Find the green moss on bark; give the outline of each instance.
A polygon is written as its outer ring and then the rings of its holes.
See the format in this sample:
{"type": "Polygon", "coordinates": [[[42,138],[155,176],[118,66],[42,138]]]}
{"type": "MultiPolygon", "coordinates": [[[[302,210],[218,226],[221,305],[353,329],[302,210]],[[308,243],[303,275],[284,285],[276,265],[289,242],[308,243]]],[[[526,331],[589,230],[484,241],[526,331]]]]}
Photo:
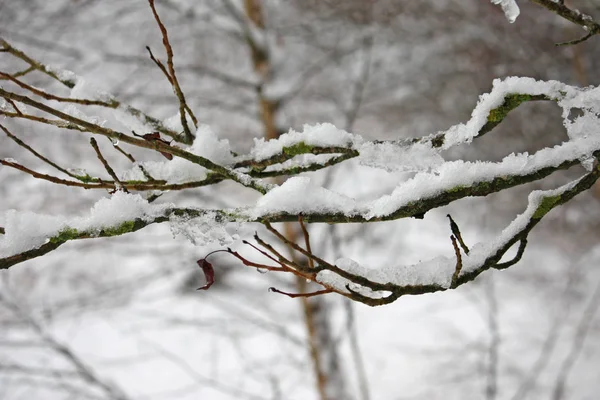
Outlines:
{"type": "Polygon", "coordinates": [[[532,96],[524,94],[512,94],[506,96],[502,105],[494,109],[490,110],[488,117],[488,122],[499,122],[503,120],[509,112],[519,106],[521,103],[532,100],[532,96]]]}
{"type": "Polygon", "coordinates": [[[551,210],[561,201],[561,195],[545,197],[537,208],[533,216],[534,219],[540,219],[544,216],[551,210]]]}

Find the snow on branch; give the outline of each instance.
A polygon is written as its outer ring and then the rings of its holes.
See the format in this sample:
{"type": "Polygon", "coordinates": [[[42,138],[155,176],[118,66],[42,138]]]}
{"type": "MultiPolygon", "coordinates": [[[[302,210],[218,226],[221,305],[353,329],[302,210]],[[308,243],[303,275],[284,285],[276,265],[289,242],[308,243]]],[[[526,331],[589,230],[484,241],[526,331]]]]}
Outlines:
{"type": "Polygon", "coordinates": [[[575,45],[587,40],[595,35],[600,34],[600,24],[597,22],[590,16],[575,9],[571,9],[565,4],[564,0],[530,0],[530,1],[548,9],[561,17],[569,21],[582,27],[586,31],[585,35],[578,39],[557,44],[558,46],[567,45],[575,45]]]}
{"type": "Polygon", "coordinates": [[[185,137],[167,126],[161,121],[148,115],[136,108],[123,103],[110,94],[95,90],[81,77],[70,71],[44,64],[34,59],[22,51],[16,48],[0,36],[0,50],[9,54],[29,64],[29,68],[10,75],[4,71],[0,71],[0,80],[10,80],[25,89],[48,100],[54,100],[64,102],[71,102],[84,105],[97,105],[115,110],[121,115],[120,120],[134,119],[137,123],[168,136],[179,142],[190,143],[185,137]],[[54,79],[72,91],[70,100],[50,94],[26,84],[18,78],[28,75],[31,71],[38,71],[54,79]],[[83,93],[92,97],[87,99],[78,99],[73,97],[83,93]]]}
{"type": "Polygon", "coordinates": [[[492,3],[500,6],[505,14],[506,17],[510,23],[514,23],[519,15],[520,14],[520,10],[515,0],[491,0],[492,3]]]}
{"type": "MultiPolygon", "coordinates": [[[[531,2],[539,5],[547,9],[565,19],[573,23],[582,27],[586,32],[583,36],[577,39],[560,43],[556,46],[575,45],[583,42],[595,35],[600,34],[600,24],[594,20],[591,16],[583,13],[576,9],[572,9],[567,6],[563,0],[530,0],[531,2]]],[[[510,23],[514,23],[520,14],[520,10],[516,0],[490,0],[492,3],[501,7],[507,19],[510,23]]]]}
{"type": "MultiPolygon", "coordinates": [[[[133,164],[120,172],[112,167],[93,138],[91,145],[109,178],[90,175],[85,171],[59,164],[19,138],[20,134],[2,123],[0,128],[7,138],[57,171],[57,175],[38,172],[13,159],[0,160],[1,165],[56,184],[87,189],[110,189],[110,196],[97,202],[87,216],[49,216],[11,210],[0,218],[0,269],[4,269],[54,250],[71,240],[122,235],[155,223],[168,222],[175,236],[183,236],[199,246],[215,241],[224,246],[233,241],[237,225],[244,223],[261,223],[272,233],[276,241],[285,243],[306,258],[306,264],[289,259],[277,251],[275,246],[257,234],[254,238],[259,247],[247,243],[275,264],[256,263],[231,250],[223,250],[250,267],[291,273],[323,285],[313,296],[335,292],[370,305],[387,304],[402,295],[426,293],[454,288],[468,282],[489,268],[504,269],[518,261],[524,252],[529,233],[547,212],[592,186],[600,173],[596,161],[600,154],[600,87],[578,88],[554,81],[543,82],[528,78],[510,78],[494,81],[492,91],[481,96],[468,122],[424,137],[389,141],[370,141],[326,123],[304,126],[302,131],[291,131],[268,141],[257,139],[248,154],[236,154],[227,140],[222,140],[207,126],[199,125],[191,141],[157,128],[166,125],[158,121],[149,129],[136,125],[137,134],[123,117],[123,107],[110,96],[90,94],[81,80],[53,72],[3,41],[3,50],[64,83],[73,83],[71,97],[59,96],[31,86],[22,79],[28,72],[0,72],[7,85],[0,89],[0,114],[7,120],[16,119],[67,130],[76,135],[89,134],[110,139],[115,149],[133,164]],[[306,223],[368,223],[405,218],[422,218],[429,211],[466,197],[483,196],[537,180],[580,163],[589,171],[579,180],[552,191],[530,193],[528,208],[493,241],[468,246],[462,239],[458,225],[451,217],[449,248],[455,257],[441,257],[411,266],[391,266],[371,270],[345,258],[330,263],[312,252],[306,223]],[[443,152],[457,145],[468,144],[491,131],[506,118],[510,111],[529,101],[554,101],[560,106],[568,138],[562,144],[530,153],[511,154],[498,162],[445,161],[443,152]],[[322,170],[350,160],[357,164],[386,171],[412,172],[412,178],[399,181],[390,193],[367,199],[356,199],[317,185],[302,172],[322,170]],[[210,209],[153,203],[162,192],[212,185],[229,180],[263,195],[253,204],[237,208],[210,209]],[[279,222],[299,222],[305,237],[305,248],[290,241],[271,224],[279,222]],[[162,161],[137,160],[122,146],[131,146],[160,154],[162,161]],[[502,256],[517,243],[519,247],[514,260],[501,262],[502,256]],[[102,118],[88,116],[90,106],[109,112],[102,118]],[[107,120],[118,122],[130,129],[124,131],[106,126],[107,120]],[[280,184],[269,183],[265,177],[289,177],[280,184]],[[146,199],[136,192],[152,192],[146,199]]],[[[207,276],[211,275],[210,261],[198,262],[207,276]]],[[[275,292],[294,297],[300,296],[273,288],[275,292]]],[[[138,117],[146,114],[128,112],[138,117]]]]}

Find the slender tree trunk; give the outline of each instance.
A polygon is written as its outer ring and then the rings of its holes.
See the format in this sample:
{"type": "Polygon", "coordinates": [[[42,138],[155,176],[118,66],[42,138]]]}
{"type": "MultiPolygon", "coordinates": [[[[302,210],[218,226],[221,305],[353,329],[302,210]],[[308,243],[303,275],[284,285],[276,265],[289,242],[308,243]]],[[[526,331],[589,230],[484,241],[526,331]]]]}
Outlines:
{"type": "MultiPolygon", "coordinates": [[[[340,366],[336,343],[333,337],[330,322],[330,312],[328,303],[321,297],[301,298],[301,302],[307,334],[310,356],[320,400],[347,399],[343,372],[340,366]]],[[[269,140],[279,137],[280,131],[276,125],[276,117],[279,110],[279,103],[265,96],[261,87],[257,87],[257,94],[261,120],[263,124],[265,139],[269,140]]],[[[263,82],[267,82],[272,74],[272,67],[268,53],[254,44],[251,39],[247,37],[255,72],[261,76],[263,82]]],[[[244,8],[246,15],[258,29],[266,30],[261,0],[244,0],[244,8]]],[[[285,223],[284,229],[286,237],[290,240],[297,240],[297,227],[291,223],[285,223]]],[[[310,284],[304,279],[296,277],[296,290],[301,293],[311,291],[310,284]]]]}

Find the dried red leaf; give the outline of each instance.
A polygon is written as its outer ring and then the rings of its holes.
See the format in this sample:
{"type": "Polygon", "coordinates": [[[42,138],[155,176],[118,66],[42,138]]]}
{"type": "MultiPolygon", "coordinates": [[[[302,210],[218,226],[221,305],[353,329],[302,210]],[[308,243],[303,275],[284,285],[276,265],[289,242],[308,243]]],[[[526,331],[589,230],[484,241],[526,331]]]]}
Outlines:
{"type": "Polygon", "coordinates": [[[214,275],[214,269],[211,263],[210,263],[205,259],[201,259],[197,261],[197,263],[202,270],[205,276],[206,281],[205,285],[197,289],[198,290],[206,290],[210,288],[213,284],[215,282],[214,275]]]}
{"type": "MultiPolygon", "coordinates": [[[[167,141],[161,138],[159,132],[152,132],[154,133],[150,133],[142,135],[141,137],[147,141],[153,142],[154,141],[158,141],[170,146],[170,142],[167,141]]],[[[164,152],[160,152],[163,156],[169,160],[173,160],[173,155],[169,153],[164,152]]]]}
{"type": "Polygon", "coordinates": [[[142,135],[143,138],[148,141],[159,140],[163,141],[161,138],[159,133],[157,132],[152,132],[154,133],[150,133],[142,135]]]}
{"type": "Polygon", "coordinates": [[[169,153],[164,152],[160,152],[163,156],[169,160],[172,160],[173,159],[173,155],[169,153]]]}

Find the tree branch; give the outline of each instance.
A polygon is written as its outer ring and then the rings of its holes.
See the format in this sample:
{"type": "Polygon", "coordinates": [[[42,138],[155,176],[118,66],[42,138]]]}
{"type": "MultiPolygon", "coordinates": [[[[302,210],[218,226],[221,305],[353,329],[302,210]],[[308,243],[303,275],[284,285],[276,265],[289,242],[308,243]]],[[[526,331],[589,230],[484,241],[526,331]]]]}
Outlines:
{"type": "Polygon", "coordinates": [[[193,141],[194,136],[190,130],[187,122],[186,113],[190,116],[196,128],[198,127],[198,122],[194,114],[187,104],[185,98],[184,94],[179,84],[175,71],[173,60],[173,51],[168,37],[168,33],[157,12],[155,7],[154,0],[148,0],[150,7],[161,32],[163,38],[163,42],[167,55],[167,61],[168,73],[159,61],[155,59],[149,47],[147,48],[152,58],[163,71],[167,76],[179,101],[179,110],[181,122],[185,133],[186,140],[189,142],[193,141]]]}
{"type": "Polygon", "coordinates": [[[597,34],[600,34],[600,24],[596,22],[590,17],[582,13],[577,10],[573,10],[566,6],[563,1],[545,0],[529,0],[532,2],[546,8],[563,18],[571,22],[580,26],[586,30],[587,34],[580,38],[575,40],[561,43],[558,43],[557,46],[570,45],[574,45],[582,42],[597,34]]]}

